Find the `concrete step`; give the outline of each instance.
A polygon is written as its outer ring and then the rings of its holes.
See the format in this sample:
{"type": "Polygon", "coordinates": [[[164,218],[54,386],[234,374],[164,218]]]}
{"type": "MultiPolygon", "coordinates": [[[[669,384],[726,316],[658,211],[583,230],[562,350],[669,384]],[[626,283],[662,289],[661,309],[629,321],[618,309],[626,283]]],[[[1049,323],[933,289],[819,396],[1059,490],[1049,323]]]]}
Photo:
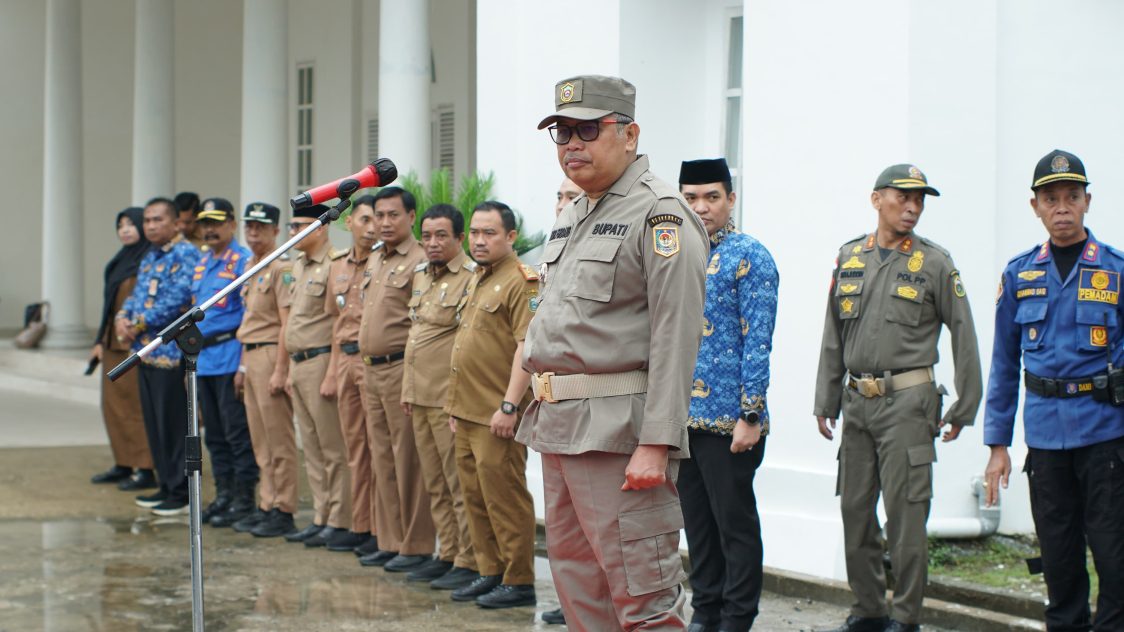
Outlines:
{"type": "Polygon", "coordinates": [[[83,404],[99,405],[100,399],[100,377],[103,367],[99,367],[92,376],[83,375],[87,365],[88,350],[24,350],[15,348],[10,340],[0,340],[0,389],[37,395],[83,404]]]}

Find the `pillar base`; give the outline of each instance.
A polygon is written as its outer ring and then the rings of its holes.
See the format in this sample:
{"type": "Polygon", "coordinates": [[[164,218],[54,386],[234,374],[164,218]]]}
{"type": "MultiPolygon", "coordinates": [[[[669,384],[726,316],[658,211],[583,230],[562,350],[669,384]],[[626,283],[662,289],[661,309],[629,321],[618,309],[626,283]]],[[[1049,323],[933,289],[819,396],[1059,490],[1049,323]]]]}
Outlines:
{"type": "Polygon", "coordinates": [[[55,326],[48,325],[47,334],[40,343],[40,348],[49,349],[87,349],[93,347],[93,335],[91,331],[82,326],[75,325],[65,326],[67,325],[55,326]]]}

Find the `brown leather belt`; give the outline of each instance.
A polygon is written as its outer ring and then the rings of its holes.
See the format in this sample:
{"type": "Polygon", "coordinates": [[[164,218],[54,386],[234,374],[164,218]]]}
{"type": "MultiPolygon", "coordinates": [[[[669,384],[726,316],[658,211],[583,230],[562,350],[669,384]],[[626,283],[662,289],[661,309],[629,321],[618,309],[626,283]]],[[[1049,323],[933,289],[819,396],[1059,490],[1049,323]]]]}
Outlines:
{"type": "Polygon", "coordinates": [[[889,371],[884,372],[882,377],[877,377],[872,373],[862,373],[857,377],[848,370],[845,381],[847,386],[864,397],[869,398],[884,396],[895,391],[899,391],[926,383],[932,383],[934,378],[932,367],[926,367],[918,369],[904,370],[899,372],[889,371]]]}

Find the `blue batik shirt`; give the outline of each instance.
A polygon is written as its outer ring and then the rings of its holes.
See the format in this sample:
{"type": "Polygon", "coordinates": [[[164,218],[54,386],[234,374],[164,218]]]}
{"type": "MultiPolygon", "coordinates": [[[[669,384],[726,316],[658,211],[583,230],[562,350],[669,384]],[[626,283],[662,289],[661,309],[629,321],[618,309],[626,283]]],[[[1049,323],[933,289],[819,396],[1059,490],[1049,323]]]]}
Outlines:
{"type": "MultiPolygon", "coordinates": [[[[151,249],[140,262],[135,289],[125,301],[117,316],[130,322],[137,334],[133,344],[133,351],[138,351],[151,342],[164,328],[189,309],[191,305],[191,286],[192,272],[200,257],[200,251],[178,234],[173,240],[161,247],[151,249]]],[[[182,355],[177,345],[173,342],[159,346],[142,360],[146,365],[170,369],[179,366],[182,355]]]]}
{"type": "MultiPolygon", "coordinates": [[[[200,352],[198,360],[198,376],[212,376],[232,374],[237,371],[241,356],[241,344],[234,336],[242,321],[245,309],[241,291],[235,290],[207,309],[204,320],[198,323],[198,327],[205,338],[228,334],[230,338],[222,342],[207,346],[200,352]]],[[[212,250],[205,251],[194,271],[191,288],[194,304],[198,305],[208,300],[244,272],[251,255],[249,250],[232,240],[228,247],[221,253],[216,253],[212,250]]]]}
{"type": "MultiPolygon", "coordinates": [[[[1124,253],[1096,240],[1090,230],[1085,247],[1066,279],[1060,278],[1048,241],[1011,259],[1001,277],[997,300],[994,342],[984,421],[984,444],[1007,446],[1011,445],[1020,384],[1020,363],[1028,372],[1043,378],[1081,379],[1106,372],[1109,355],[1115,367],[1124,366],[1124,315],[1120,301],[1121,276],[1124,271],[1124,253]]],[[[1027,391],[1023,414],[1026,444],[1032,448],[1053,450],[1079,448],[1124,436],[1124,408],[1093,400],[1091,395],[1063,398],[1042,396],[1027,391]]]]}
{"type": "Polygon", "coordinates": [[[730,224],[711,236],[711,255],[707,271],[704,329],[695,370],[688,424],[688,429],[730,436],[742,412],[756,411],[760,417],[763,435],[768,433],[769,421],[766,394],[769,384],[769,359],[776,316],[779,276],[773,259],[767,249],[755,239],[739,232],[730,224]]]}

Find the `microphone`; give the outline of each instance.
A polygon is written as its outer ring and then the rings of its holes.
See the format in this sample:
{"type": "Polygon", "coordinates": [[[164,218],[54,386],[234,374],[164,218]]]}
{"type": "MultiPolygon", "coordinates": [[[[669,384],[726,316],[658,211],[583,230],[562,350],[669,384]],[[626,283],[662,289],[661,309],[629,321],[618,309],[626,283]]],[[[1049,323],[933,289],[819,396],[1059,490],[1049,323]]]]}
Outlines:
{"type": "Polygon", "coordinates": [[[379,158],[371,163],[355,174],[311,189],[295,196],[290,199],[290,206],[295,210],[323,203],[329,200],[348,197],[360,188],[379,187],[387,185],[394,181],[398,175],[396,167],[392,161],[386,158],[379,158]]]}

